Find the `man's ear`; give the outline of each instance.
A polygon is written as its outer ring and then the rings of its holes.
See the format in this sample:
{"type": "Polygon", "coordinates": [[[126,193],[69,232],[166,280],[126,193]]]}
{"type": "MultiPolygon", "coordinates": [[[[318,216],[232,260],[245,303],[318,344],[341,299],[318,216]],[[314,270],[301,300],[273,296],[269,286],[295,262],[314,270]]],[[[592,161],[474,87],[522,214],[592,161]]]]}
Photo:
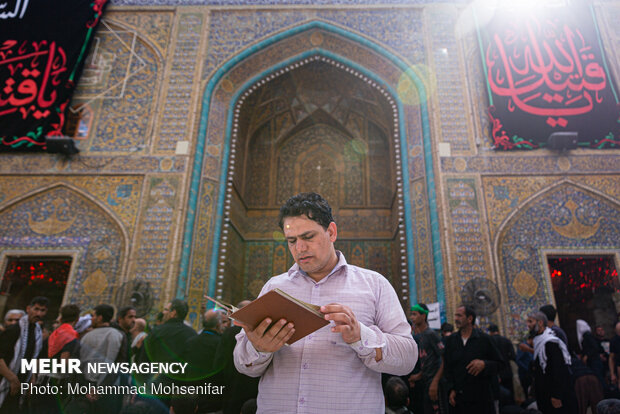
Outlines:
{"type": "Polygon", "coordinates": [[[336,223],[332,221],[329,225],[327,229],[327,231],[330,237],[330,240],[332,243],[336,241],[337,237],[337,228],[336,223]]]}

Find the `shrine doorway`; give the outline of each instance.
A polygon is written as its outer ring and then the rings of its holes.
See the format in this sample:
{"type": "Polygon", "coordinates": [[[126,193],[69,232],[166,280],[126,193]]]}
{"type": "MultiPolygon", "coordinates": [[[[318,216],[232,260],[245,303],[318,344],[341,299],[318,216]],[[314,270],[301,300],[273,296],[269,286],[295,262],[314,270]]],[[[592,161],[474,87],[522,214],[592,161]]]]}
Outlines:
{"type": "Polygon", "coordinates": [[[0,316],[4,317],[7,310],[14,309],[26,309],[32,299],[37,296],[46,296],[49,300],[48,311],[43,321],[52,322],[56,317],[63,300],[73,258],[69,256],[10,256],[5,259],[5,265],[0,284],[0,316]]]}
{"type": "Polygon", "coordinates": [[[620,283],[614,256],[559,255],[547,257],[549,271],[558,313],[558,322],[567,335],[571,349],[578,350],[576,330],[576,319],[583,319],[590,325],[594,334],[596,326],[602,326],[605,332],[605,338],[608,342],[614,335],[614,331],[620,309],[620,283]]]}

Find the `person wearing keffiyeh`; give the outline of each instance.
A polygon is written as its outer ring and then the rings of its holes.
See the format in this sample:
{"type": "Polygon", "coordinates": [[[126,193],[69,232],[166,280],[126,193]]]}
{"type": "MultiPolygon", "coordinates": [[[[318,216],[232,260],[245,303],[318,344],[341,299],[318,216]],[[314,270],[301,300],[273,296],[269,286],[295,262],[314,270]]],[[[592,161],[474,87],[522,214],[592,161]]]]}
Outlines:
{"type": "Polygon", "coordinates": [[[575,408],[577,404],[570,368],[571,358],[565,343],[547,326],[547,316],[543,313],[538,311],[531,314],[527,319],[527,326],[534,338],[534,362],[533,366],[534,388],[538,409],[544,413],[576,413],[575,408]]]}
{"type": "MultiPolygon", "coordinates": [[[[80,309],[77,305],[70,304],[61,307],[60,314],[58,319],[60,324],[50,335],[47,341],[47,349],[44,348],[41,354],[41,358],[64,359],[75,358],[79,358],[79,343],[78,334],[73,327],[79,319],[80,309]]],[[[57,414],[64,412],[64,407],[65,399],[56,395],[48,394],[34,394],[30,400],[30,412],[34,413],[57,414]]],[[[57,386],[61,389],[65,388],[65,384],[71,380],[71,375],[58,372],[53,372],[49,373],[39,373],[36,384],[42,386],[50,385],[57,386]]]]}
{"type": "Polygon", "coordinates": [[[32,372],[19,372],[22,359],[31,359],[37,357],[42,347],[42,333],[39,323],[47,312],[49,302],[47,298],[39,296],[32,299],[26,310],[26,315],[21,318],[18,324],[8,327],[0,336],[0,377],[0,413],[20,414],[20,383],[29,381],[32,376],[32,372]]]}

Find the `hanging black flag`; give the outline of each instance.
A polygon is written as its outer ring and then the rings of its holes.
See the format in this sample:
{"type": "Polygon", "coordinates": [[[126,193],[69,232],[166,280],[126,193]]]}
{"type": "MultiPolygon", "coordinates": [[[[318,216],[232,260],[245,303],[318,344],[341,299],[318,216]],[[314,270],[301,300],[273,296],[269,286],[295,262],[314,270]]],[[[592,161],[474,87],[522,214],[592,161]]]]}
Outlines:
{"type": "Polygon", "coordinates": [[[479,23],[480,44],[490,103],[491,132],[496,148],[501,150],[520,149],[532,149],[547,146],[550,134],[578,137],[578,146],[593,148],[607,148],[620,146],[620,110],[617,93],[605,59],[592,9],[587,3],[575,1],[564,7],[543,7],[526,10],[496,10],[492,19],[484,23],[479,23]]]}
{"type": "Polygon", "coordinates": [[[65,114],[78,80],[98,23],[108,0],[8,0],[0,4],[0,122],[1,150],[14,150],[25,151],[46,149],[46,136],[60,136],[65,120],[65,114]]]}

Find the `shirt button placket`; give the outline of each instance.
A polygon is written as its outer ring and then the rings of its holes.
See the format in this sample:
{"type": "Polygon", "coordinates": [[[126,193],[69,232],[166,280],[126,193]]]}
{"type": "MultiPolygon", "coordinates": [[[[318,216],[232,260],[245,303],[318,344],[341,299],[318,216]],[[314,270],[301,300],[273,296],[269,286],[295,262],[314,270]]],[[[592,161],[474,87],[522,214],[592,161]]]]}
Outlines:
{"type": "Polygon", "coordinates": [[[311,302],[312,304],[321,305],[318,301],[320,298],[320,286],[319,284],[315,284],[312,290],[311,298],[311,302]]]}

